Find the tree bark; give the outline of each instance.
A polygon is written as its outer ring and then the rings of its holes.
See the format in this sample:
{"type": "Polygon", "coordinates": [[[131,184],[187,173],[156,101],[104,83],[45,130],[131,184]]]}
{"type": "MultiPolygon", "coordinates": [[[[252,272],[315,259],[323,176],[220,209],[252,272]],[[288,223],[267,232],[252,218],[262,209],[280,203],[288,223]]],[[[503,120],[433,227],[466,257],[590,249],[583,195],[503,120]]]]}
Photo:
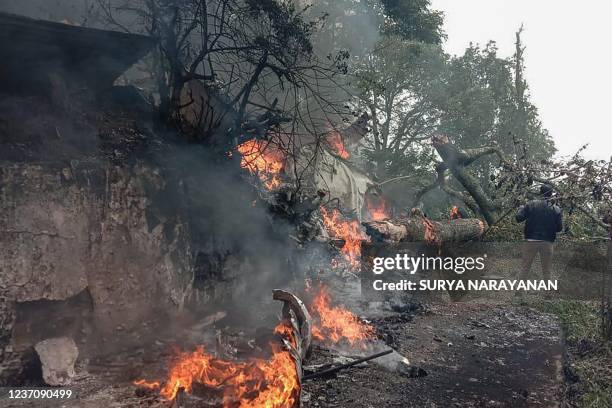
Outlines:
{"type": "Polygon", "coordinates": [[[396,243],[401,242],[425,242],[431,245],[439,245],[450,242],[463,242],[480,238],[484,232],[484,223],[480,220],[475,218],[451,220],[448,222],[440,222],[431,220],[421,216],[416,216],[407,218],[399,218],[387,221],[372,221],[364,223],[367,233],[374,242],[396,243]]]}
{"type": "Polygon", "coordinates": [[[483,216],[489,225],[493,225],[498,218],[496,206],[486,193],[479,182],[465,167],[478,158],[488,154],[498,154],[503,161],[503,157],[497,148],[491,147],[469,150],[463,150],[452,144],[447,136],[433,136],[431,142],[448,169],[467,191],[477,204],[483,216]]]}

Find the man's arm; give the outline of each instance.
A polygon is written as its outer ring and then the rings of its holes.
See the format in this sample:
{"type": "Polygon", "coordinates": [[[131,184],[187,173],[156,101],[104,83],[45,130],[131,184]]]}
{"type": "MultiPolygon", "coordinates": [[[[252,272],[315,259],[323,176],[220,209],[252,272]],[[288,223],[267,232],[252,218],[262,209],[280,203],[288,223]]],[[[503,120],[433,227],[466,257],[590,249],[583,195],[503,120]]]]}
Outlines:
{"type": "Polygon", "coordinates": [[[563,228],[563,224],[562,217],[563,219],[561,207],[560,209],[558,206],[556,209],[557,213],[556,222],[556,232],[561,232],[563,228]]]}
{"type": "Polygon", "coordinates": [[[528,206],[526,205],[522,205],[517,212],[515,217],[517,222],[522,222],[526,220],[528,216],[528,206]]]}

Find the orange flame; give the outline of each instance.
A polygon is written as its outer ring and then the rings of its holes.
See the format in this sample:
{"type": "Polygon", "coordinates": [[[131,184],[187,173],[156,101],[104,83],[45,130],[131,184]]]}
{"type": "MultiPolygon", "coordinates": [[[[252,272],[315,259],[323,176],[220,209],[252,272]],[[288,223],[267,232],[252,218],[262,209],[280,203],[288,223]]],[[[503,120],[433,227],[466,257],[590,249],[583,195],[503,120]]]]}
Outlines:
{"type": "Polygon", "coordinates": [[[423,224],[425,229],[424,233],[424,237],[425,241],[433,245],[439,245],[441,242],[437,232],[437,229],[434,223],[427,218],[423,217],[423,224]]]}
{"type": "Polygon", "coordinates": [[[386,202],[383,198],[379,196],[375,199],[372,195],[366,195],[365,201],[368,211],[370,220],[375,221],[382,221],[390,218],[389,213],[386,202]]]}
{"type": "Polygon", "coordinates": [[[134,383],[134,384],[144,388],[151,389],[156,389],[160,388],[160,383],[156,381],[154,382],[147,382],[147,381],[143,379],[132,382],[134,383]]]}
{"type": "Polygon", "coordinates": [[[461,219],[462,217],[458,206],[454,206],[451,208],[450,215],[450,220],[461,219]]]}
{"type": "Polygon", "coordinates": [[[329,234],[344,241],[344,244],[341,250],[345,258],[349,263],[352,269],[357,269],[360,267],[361,255],[361,242],[368,239],[367,235],[363,232],[359,223],[357,220],[345,220],[338,209],[334,209],[330,212],[325,208],[321,206],[321,212],[325,228],[329,234]]]}
{"type": "Polygon", "coordinates": [[[257,175],[267,188],[271,190],[279,187],[281,183],[280,174],[284,167],[285,163],[285,153],[271,142],[261,140],[251,139],[239,145],[237,149],[242,156],[240,164],[241,168],[248,170],[252,175],[257,175]]]}
{"type": "MultiPolygon", "coordinates": [[[[167,380],[160,390],[160,394],[164,399],[173,400],[181,388],[190,393],[194,383],[199,383],[209,387],[221,390],[223,394],[223,407],[260,408],[282,408],[294,406],[297,402],[301,388],[295,362],[289,351],[279,344],[271,342],[272,356],[269,360],[257,359],[251,359],[245,362],[235,362],[218,359],[205,351],[201,345],[194,352],[180,352],[170,371],[167,380]]],[[[296,340],[292,329],[284,323],[280,323],[275,329],[275,333],[289,337],[292,344],[296,344],[296,340]]],[[[149,383],[140,379],[133,384],[149,387],[150,384],[156,384],[158,388],[160,383],[149,383]]]]}
{"type": "Polygon", "coordinates": [[[333,151],[337,155],[343,159],[349,159],[350,155],[349,151],[346,148],[342,139],[342,137],[339,132],[335,131],[330,131],[326,136],[326,140],[329,146],[333,151]]]}
{"type": "Polygon", "coordinates": [[[312,329],[312,334],[315,339],[322,341],[331,341],[332,343],[347,342],[352,346],[366,346],[366,341],[373,338],[375,334],[374,327],[361,321],[357,316],[343,306],[332,306],[329,292],[324,286],[320,286],[312,305],[312,313],[314,318],[312,329]]]}

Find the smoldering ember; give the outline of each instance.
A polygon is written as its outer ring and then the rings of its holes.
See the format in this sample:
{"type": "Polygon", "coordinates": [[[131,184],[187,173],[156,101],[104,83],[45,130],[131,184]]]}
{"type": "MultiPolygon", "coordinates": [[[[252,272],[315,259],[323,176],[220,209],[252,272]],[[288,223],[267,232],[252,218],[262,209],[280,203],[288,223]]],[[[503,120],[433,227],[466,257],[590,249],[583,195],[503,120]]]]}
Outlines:
{"type": "Polygon", "coordinates": [[[502,52],[494,43],[471,46],[454,56],[449,50],[455,32],[445,32],[445,14],[430,0],[374,1],[220,0],[8,0],[0,3],[0,402],[0,407],[163,407],[167,408],[220,407],[612,407],[610,274],[612,203],[612,162],[589,157],[587,150],[562,155],[563,139],[546,128],[530,95],[532,72],[521,26],[506,34],[513,51],[502,52]],[[392,258],[411,270],[381,260],[392,258]]]}

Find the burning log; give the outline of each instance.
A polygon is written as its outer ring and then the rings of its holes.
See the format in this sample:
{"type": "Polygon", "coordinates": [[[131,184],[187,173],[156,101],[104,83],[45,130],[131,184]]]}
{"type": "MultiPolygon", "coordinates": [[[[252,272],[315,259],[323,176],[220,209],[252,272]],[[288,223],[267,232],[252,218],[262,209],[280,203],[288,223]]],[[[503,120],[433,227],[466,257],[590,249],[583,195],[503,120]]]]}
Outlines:
{"type": "Polygon", "coordinates": [[[466,219],[454,219],[447,222],[441,222],[430,220],[422,216],[401,218],[385,221],[371,221],[363,223],[367,233],[373,241],[378,242],[392,243],[405,242],[417,242],[422,241],[432,245],[438,245],[449,242],[463,242],[480,238],[484,232],[484,225],[482,221],[474,218],[466,219]]]}

